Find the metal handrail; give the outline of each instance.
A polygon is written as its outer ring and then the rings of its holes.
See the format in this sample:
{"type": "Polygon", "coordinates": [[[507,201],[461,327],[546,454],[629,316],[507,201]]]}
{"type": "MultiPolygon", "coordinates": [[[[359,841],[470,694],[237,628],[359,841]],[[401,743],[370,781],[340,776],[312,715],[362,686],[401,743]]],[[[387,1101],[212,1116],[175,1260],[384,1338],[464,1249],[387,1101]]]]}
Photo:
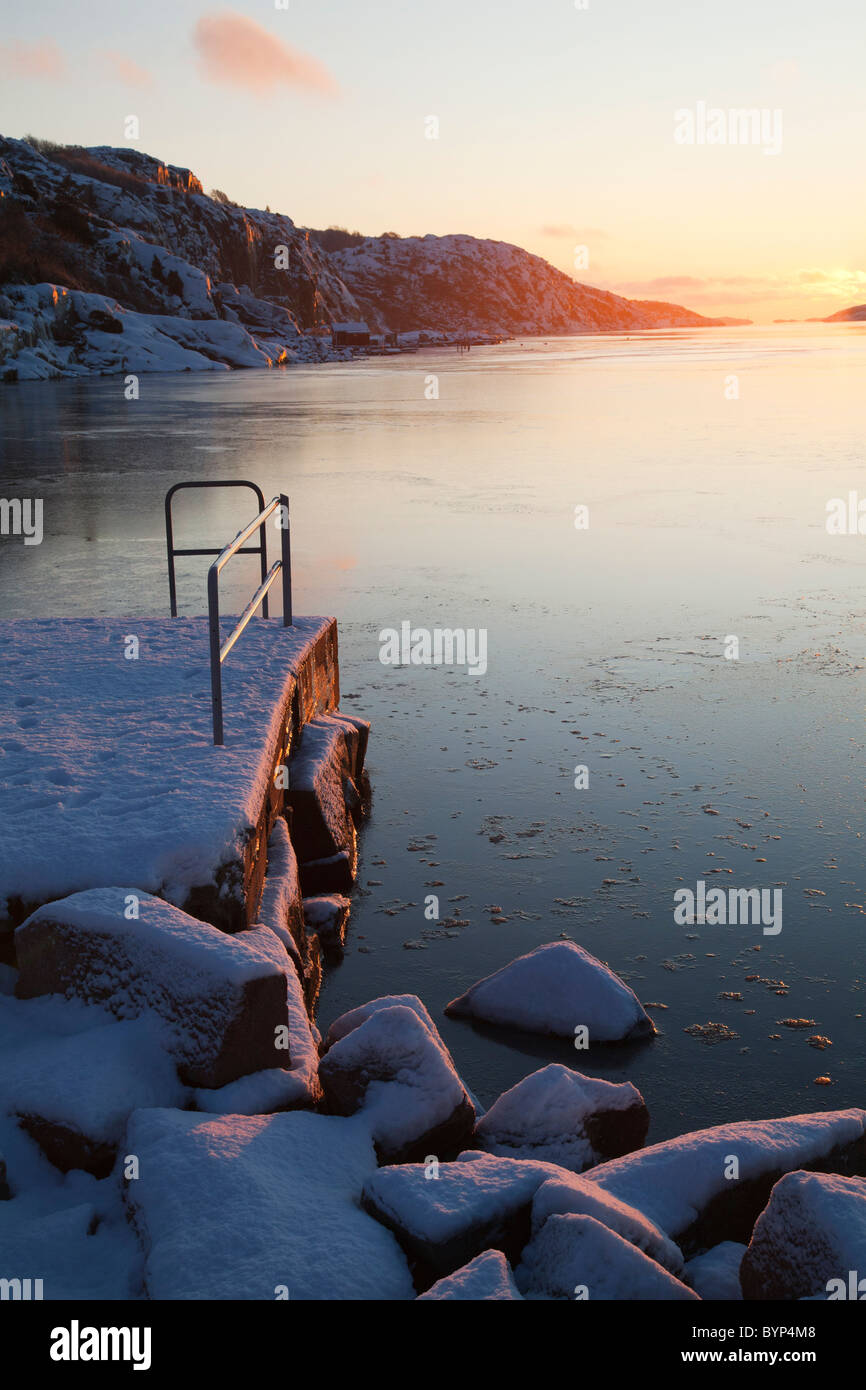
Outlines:
{"type": "Polygon", "coordinates": [[[222,685],[222,663],[261,604],[263,608],[263,618],[267,618],[267,594],[278,575],[282,574],[283,612],[283,627],[292,625],[291,567],[288,496],[280,494],[263,507],[256,518],[223,549],[209,568],[207,586],[212,699],[213,739],[215,746],[224,744],[222,685]],[[262,534],[261,548],[264,556],[266,543],[264,529],[268,519],[279,508],[285,524],[281,526],[281,557],[263,577],[262,582],[241,615],[234,629],[223,644],[220,639],[219,575],[230,559],[237,553],[251,553],[240,548],[258,528],[262,534]]]}
{"type": "MultiPolygon", "coordinates": [[[[175,493],[184,489],[222,487],[247,487],[255,493],[261,513],[265,506],[264,494],[255,483],[245,480],[216,480],[212,481],[188,481],[177,483],[168,490],[165,497],[165,520],[171,617],[177,617],[177,595],[174,558],[178,556],[221,555],[221,548],[206,548],[176,549],[173,544],[172,501],[175,493]]],[[[266,535],[263,531],[259,546],[251,547],[242,553],[261,555],[261,581],[265,579],[267,572],[267,558],[266,535]]],[[[266,603],[263,610],[263,617],[269,617],[266,603]]]]}
{"type": "Polygon", "coordinates": [[[266,504],[261,489],[254,483],[244,480],[183,482],[173,485],[165,496],[165,512],[171,617],[177,618],[177,598],[174,556],[214,555],[218,557],[209,568],[207,585],[212,704],[213,740],[216,746],[224,743],[221,665],[260,606],[263,620],[269,618],[268,594],[278,575],[282,575],[283,626],[292,626],[291,557],[288,496],[279,493],[266,504]],[[189,487],[249,487],[256,495],[259,505],[259,514],[224,548],[175,549],[173,541],[172,498],[177,491],[189,487]],[[230,559],[238,554],[260,554],[261,582],[228,638],[220,644],[219,575],[230,559]],[[268,569],[266,523],[279,507],[281,514],[281,558],[268,569]],[[243,548],[245,543],[258,530],[260,534],[260,545],[243,548]]]}

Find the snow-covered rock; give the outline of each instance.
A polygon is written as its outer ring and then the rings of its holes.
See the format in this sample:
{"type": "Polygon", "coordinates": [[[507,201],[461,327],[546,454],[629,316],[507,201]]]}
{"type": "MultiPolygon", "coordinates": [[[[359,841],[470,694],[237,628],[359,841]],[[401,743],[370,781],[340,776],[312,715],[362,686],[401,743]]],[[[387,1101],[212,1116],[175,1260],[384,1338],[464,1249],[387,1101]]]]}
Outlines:
{"type": "Polygon", "coordinates": [[[437,1028],[429,1012],[419,997],[411,994],[381,996],[356,1007],[341,1015],[331,1023],[326,1036],[325,1045],[327,1049],[358,1027],[374,1014],[398,1006],[408,1007],[414,1011],[431,1033],[439,1037],[437,1028]]]}
{"type": "Polygon", "coordinates": [[[429,1290],[419,1296],[418,1300],[468,1301],[519,1300],[523,1298],[515,1285],[509,1264],[502,1252],[488,1249],[464,1267],[453,1274],[436,1282],[429,1290]]]}
{"type": "Polygon", "coordinates": [[[537,1189],[548,1179],[565,1176],[564,1171],[551,1164],[501,1158],[476,1152],[462,1155],[457,1161],[446,1163],[433,1162],[384,1167],[364,1183],[363,1206],[394,1232],[427,1281],[454,1272],[488,1247],[501,1250],[513,1261],[529,1238],[531,1205],[537,1189]]]}
{"type": "Polygon", "coordinates": [[[328,894],[315,897],[308,897],[303,900],[303,908],[306,926],[317,935],[325,952],[337,957],[345,944],[347,927],[351,906],[351,900],[343,894],[328,894]]]}
{"type": "Polygon", "coordinates": [[[653,1035],[654,1027],[633,991],[603,963],[572,941],[559,941],[542,945],[481,980],[445,1007],[448,1015],[472,1017],[530,1032],[573,1038],[579,1028],[587,1028],[589,1044],[639,1039],[653,1035]]]}
{"type": "Polygon", "coordinates": [[[344,720],[326,715],[318,715],[305,724],[289,762],[289,785],[286,791],[286,802],[292,813],[292,838],[301,868],[301,881],[307,894],[303,867],[309,862],[326,860],[345,853],[355,860],[355,825],[350,806],[360,805],[360,796],[354,779],[359,745],[359,731],[344,720]]]}
{"type": "Polygon", "coordinates": [[[130,1019],[151,1012],[166,1023],[166,1044],[185,1084],[216,1087],[287,1058],[275,1051],[278,1029],[286,1027],[287,959],[283,945],[265,928],[229,936],[157,898],[117,886],[81,892],[38,909],[16,932],[16,947],[20,969],[16,993],[22,998],[57,993],[103,1006],[118,1018],[130,1019]],[[127,916],[131,900],[138,915],[127,916]]]}
{"type": "Polygon", "coordinates": [[[774,1184],[784,1173],[805,1167],[859,1172],[866,1161],[866,1110],[849,1109],[760,1121],[735,1122],[679,1136],[601,1165],[587,1172],[586,1179],[628,1204],[637,1207],[690,1254],[715,1245],[724,1239],[747,1241],[774,1184]]]}
{"type": "Polygon", "coordinates": [[[583,1214],[551,1215],[524,1250],[521,1262],[515,1270],[515,1281],[524,1298],[562,1300],[697,1300],[698,1295],[632,1244],[592,1217],[583,1214]]]}
{"type": "Polygon", "coordinates": [[[546,1160],[578,1173],[598,1163],[630,1152],[642,1146],[649,1124],[649,1114],[640,1092],[630,1083],[617,1084],[592,1078],[557,1063],[534,1072],[499,1097],[476,1125],[475,1136],[478,1146],[491,1153],[507,1157],[546,1160]]]}
{"type": "Polygon", "coordinates": [[[183,1106],[186,1094],[178,1079],[174,1065],[163,1046],[163,1031],[153,1019],[113,1023],[71,1036],[47,1038],[5,1057],[0,1099],[5,1107],[16,1115],[52,1163],[64,1172],[77,1167],[103,1177],[111,1170],[131,1111],[142,1106],[183,1106]]]}
{"type": "Polygon", "coordinates": [[[563,1173],[556,1177],[550,1177],[539,1186],[532,1201],[531,1218],[532,1235],[536,1235],[550,1216],[568,1214],[591,1216],[634,1245],[674,1275],[681,1276],[683,1269],[683,1258],[679,1247],[657,1226],[639,1210],[626,1204],[594,1184],[575,1174],[563,1173]]]}
{"type": "Polygon", "coordinates": [[[145,1282],[149,1298],[195,1300],[395,1300],[415,1297],[407,1263],[392,1235],[357,1206],[363,1182],[376,1168],[376,1157],[364,1122],[298,1111],[261,1117],[209,1117],[173,1110],[141,1110],[131,1116],[125,1150],[139,1157],[140,1178],[127,1184],[124,1192],[147,1251],[145,1282]]]}
{"type": "Polygon", "coordinates": [[[747,1247],[740,1242],[724,1241],[709,1250],[695,1257],[686,1264],[685,1279],[702,1300],[741,1301],[743,1296],[740,1281],[740,1270],[742,1259],[747,1247]]]}
{"type": "Polygon", "coordinates": [[[745,1300],[797,1299],[819,1295],[837,1299],[866,1298],[866,1178],[800,1171],[787,1174],[774,1185],[768,1204],[759,1217],[739,1272],[745,1300]]]}
{"type": "Polygon", "coordinates": [[[368,1123],[381,1162],[396,1163],[422,1159],[432,1154],[446,1159],[457,1153],[470,1137],[475,1119],[474,1109],[448,1051],[435,1029],[431,1029],[413,1008],[400,1005],[375,1010],[332,1044],[320,1061],[319,1076],[330,1111],[347,1116],[361,1110],[368,1123]]]}

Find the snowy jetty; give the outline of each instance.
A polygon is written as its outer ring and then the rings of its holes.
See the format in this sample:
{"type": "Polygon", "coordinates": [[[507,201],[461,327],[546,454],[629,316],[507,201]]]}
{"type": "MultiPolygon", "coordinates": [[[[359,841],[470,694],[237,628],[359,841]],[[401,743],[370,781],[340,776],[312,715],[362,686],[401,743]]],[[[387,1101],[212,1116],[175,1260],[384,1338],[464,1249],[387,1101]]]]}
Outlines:
{"type": "MultiPolygon", "coordinates": [[[[212,743],[206,622],[198,620],[0,623],[0,805],[6,826],[0,864],[6,964],[0,967],[0,1280],[19,1298],[38,1274],[45,1299],[400,1300],[739,1300],[858,1297],[866,1249],[866,1109],[722,1125],[645,1147],[651,1107],[632,1083],[613,1084],[552,1062],[481,1108],[420,997],[400,993],[357,1003],[320,1036],[314,1017],[323,961],[340,955],[356,871],[356,831],[367,803],[364,765],[369,725],[341,713],[334,620],[251,623],[224,674],[225,745],[212,743]]],[[[652,1026],[636,996],[605,964],[571,942],[541,946],[466,989],[446,1012],[536,1033],[654,1046],[652,1026]]]]}

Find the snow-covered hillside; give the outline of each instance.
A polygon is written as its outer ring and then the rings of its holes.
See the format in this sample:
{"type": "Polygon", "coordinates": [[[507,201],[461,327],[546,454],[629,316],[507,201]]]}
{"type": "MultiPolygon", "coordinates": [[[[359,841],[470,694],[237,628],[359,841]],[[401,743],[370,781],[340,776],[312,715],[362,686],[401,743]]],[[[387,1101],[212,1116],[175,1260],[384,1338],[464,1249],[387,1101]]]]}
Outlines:
{"type": "Polygon", "coordinates": [[[314,359],[328,353],[328,340],[319,336],[333,319],[358,317],[358,306],[323,254],[287,216],[238,207],[206,196],[196,176],[133,150],[102,147],[41,152],[26,142],[0,138],[0,377],[16,379],[95,372],[202,369],[207,367],[266,366],[283,361],[314,359]]]}
{"type": "Polygon", "coordinates": [[[465,236],[379,237],[328,253],[319,235],[297,227],[288,216],[233,205],[224,195],[206,196],[196,175],[129,148],[59,146],[0,137],[0,382],[96,373],[194,370],[262,366],[351,355],[331,348],[329,327],[336,322],[365,319],[373,331],[417,331],[433,339],[710,325],[715,322],[676,306],[632,301],[578,283],[536,256],[508,244],[465,236]]]}
{"type": "Polygon", "coordinates": [[[461,235],[426,237],[378,237],[330,254],[330,259],[361,306],[368,323],[378,330],[483,333],[503,336],[717,325],[723,320],[710,320],[677,305],[630,300],[577,282],[541,258],[511,244],[461,235]]]}

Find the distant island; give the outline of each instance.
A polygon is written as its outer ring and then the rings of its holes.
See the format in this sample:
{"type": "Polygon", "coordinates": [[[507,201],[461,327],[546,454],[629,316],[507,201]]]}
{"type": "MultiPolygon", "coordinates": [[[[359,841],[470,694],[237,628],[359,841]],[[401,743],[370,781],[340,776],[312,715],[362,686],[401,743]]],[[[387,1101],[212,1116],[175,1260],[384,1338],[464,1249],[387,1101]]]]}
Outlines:
{"type": "Polygon", "coordinates": [[[464,235],[403,237],[300,228],[285,215],[239,206],[217,189],[207,195],[195,174],[129,148],[64,146],[41,140],[0,138],[0,381],[97,374],[263,367],[351,356],[353,343],[375,334],[399,351],[399,335],[412,335],[416,344],[495,341],[520,336],[724,326],[749,320],[706,317],[675,304],[629,299],[577,282],[541,258],[511,244],[464,235]]]}

